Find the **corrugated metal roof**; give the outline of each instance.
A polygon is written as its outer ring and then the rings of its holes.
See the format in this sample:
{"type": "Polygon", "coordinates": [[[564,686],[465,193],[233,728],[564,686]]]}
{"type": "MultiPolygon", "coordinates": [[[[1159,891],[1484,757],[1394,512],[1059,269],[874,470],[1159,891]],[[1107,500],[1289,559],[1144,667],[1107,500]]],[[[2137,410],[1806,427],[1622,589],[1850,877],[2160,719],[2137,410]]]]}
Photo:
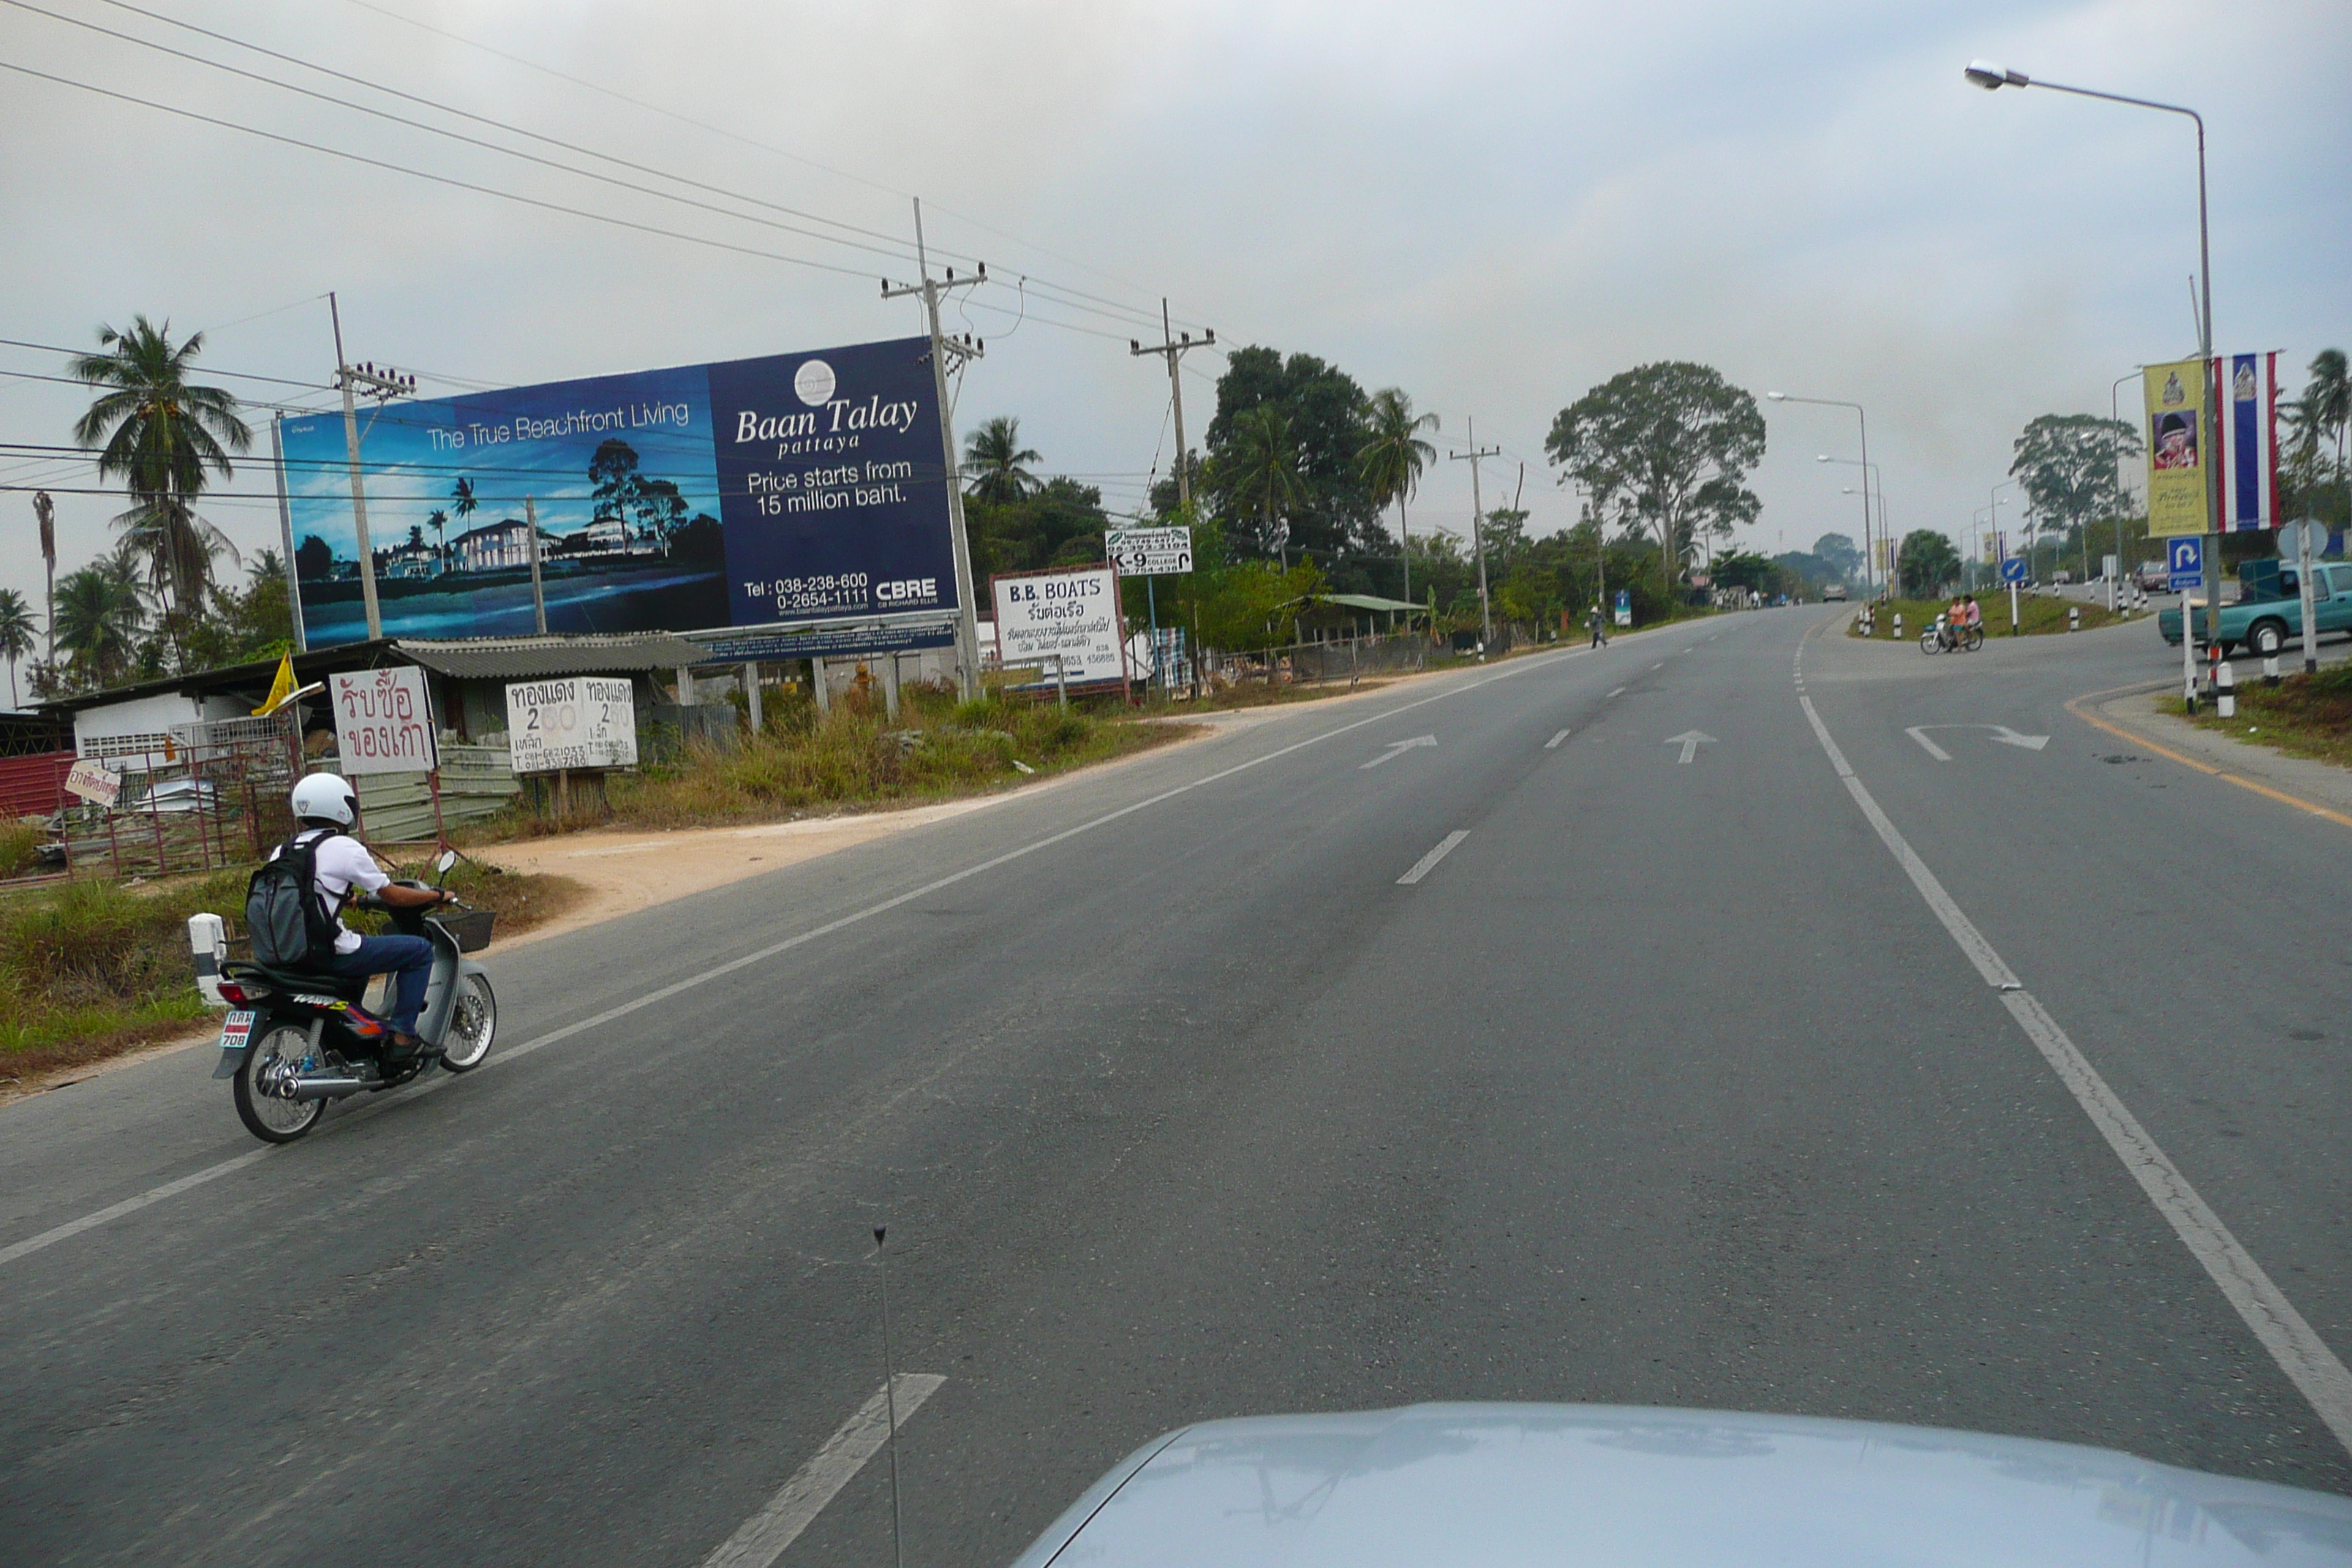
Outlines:
{"type": "Polygon", "coordinates": [[[665,633],[428,641],[402,639],[394,645],[401,655],[427,668],[456,679],[526,679],[575,675],[676,668],[706,661],[709,656],[694,644],[665,633]]]}

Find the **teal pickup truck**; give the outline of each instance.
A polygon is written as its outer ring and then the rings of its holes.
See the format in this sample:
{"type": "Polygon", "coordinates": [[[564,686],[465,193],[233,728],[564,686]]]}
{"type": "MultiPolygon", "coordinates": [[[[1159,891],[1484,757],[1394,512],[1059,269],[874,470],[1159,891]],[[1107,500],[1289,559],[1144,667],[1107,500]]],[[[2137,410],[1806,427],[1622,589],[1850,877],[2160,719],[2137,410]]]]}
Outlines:
{"type": "MultiPolygon", "coordinates": [[[[2299,568],[2291,563],[2267,560],[2242,563],[2238,572],[2242,595],[2237,603],[2223,603],[2221,611],[2221,643],[2225,656],[2242,647],[2261,657],[2271,657],[2302,636],[2299,568]]],[[[2315,631],[2320,636],[2352,633],[2352,563],[2331,562],[2313,564],[2315,631]]],[[[2157,626],[2165,643],[2178,645],[2181,639],[2179,608],[2160,611],[2157,626]]],[[[2207,645],[2205,608],[2201,603],[2195,605],[2195,634],[2199,647],[2207,645]]]]}

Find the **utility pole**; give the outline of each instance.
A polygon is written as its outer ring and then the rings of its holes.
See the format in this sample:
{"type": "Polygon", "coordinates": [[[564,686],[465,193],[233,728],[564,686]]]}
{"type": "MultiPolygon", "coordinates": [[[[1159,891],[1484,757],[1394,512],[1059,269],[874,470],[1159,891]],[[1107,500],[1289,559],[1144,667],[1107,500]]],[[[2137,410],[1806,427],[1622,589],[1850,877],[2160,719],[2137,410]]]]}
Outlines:
{"type": "Polygon", "coordinates": [[[341,395],[357,552],[368,640],[381,639],[383,631],[365,505],[361,458],[361,434],[356,418],[354,393],[363,392],[383,403],[394,397],[413,395],[416,378],[388,371],[378,373],[372,363],[353,367],[345,362],[336,296],[331,290],[329,296],[337,358],[337,384],[341,395]]]}
{"type": "Polygon", "coordinates": [[[1171,379],[1176,453],[1176,475],[1180,510],[1189,514],[1191,500],[1189,468],[1181,404],[1181,361],[1182,354],[1192,349],[1215,345],[1214,331],[1205,329],[1203,338],[1195,341],[1188,331],[1178,336],[1171,328],[1167,300],[1163,297],[1163,343],[1148,347],[1136,340],[1129,340],[1132,356],[1154,355],[1165,357],[1171,379]]]}
{"type": "Polygon", "coordinates": [[[943,281],[933,281],[929,273],[919,197],[913,203],[920,281],[917,284],[893,286],[887,278],[881,281],[884,300],[919,295],[925,306],[944,457],[953,562],[960,599],[957,630],[960,697],[968,701],[981,695],[980,668],[974,587],[960,474],[960,459],[949,394],[949,359],[952,355],[958,367],[984,355],[984,344],[973,337],[944,335],[940,328],[940,300],[950,290],[975,286],[986,280],[984,262],[976,275],[959,279],[950,267],[943,281]]]}
{"type": "Polygon", "coordinates": [[[1494,638],[1483,538],[1483,510],[1480,488],[1480,463],[1483,457],[1499,455],[1500,447],[1479,448],[1475,443],[1475,422],[1474,418],[1465,420],[1465,430],[1472,447],[1469,451],[1450,453],[1451,460],[1471,461],[1474,489],[1474,546],[1478,570],[1484,645],[1492,645],[1494,638]]]}
{"type": "MultiPolygon", "coordinates": [[[[1181,405],[1181,360],[1183,353],[1192,348],[1214,346],[1214,331],[1204,329],[1204,337],[1195,342],[1188,331],[1180,336],[1173,331],[1167,298],[1163,297],[1163,343],[1149,347],[1130,339],[1131,356],[1156,355],[1165,358],[1171,384],[1171,403],[1176,448],[1175,469],[1180,512],[1189,528],[1192,521],[1189,466],[1181,405]]],[[[1154,674],[1160,673],[1160,648],[1156,614],[1156,587],[1152,578],[1146,578],[1154,674]]],[[[1166,680],[1161,675],[1162,697],[1166,696],[1166,680]]]]}

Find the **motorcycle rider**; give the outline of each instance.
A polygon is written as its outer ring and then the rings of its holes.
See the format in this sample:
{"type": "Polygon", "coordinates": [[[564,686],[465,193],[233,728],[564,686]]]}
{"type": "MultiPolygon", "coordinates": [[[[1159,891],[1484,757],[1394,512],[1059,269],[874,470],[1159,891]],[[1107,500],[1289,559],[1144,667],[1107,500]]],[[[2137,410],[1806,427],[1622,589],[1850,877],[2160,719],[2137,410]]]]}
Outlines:
{"type": "Polygon", "coordinates": [[[394,999],[388,1022],[394,1033],[383,1056],[388,1066],[413,1058],[420,1047],[415,1030],[433,962],[432,945],[423,937],[401,934],[365,937],[343,925],[341,911],[355,889],[369,893],[387,905],[406,908],[430,907],[447,897],[439,890],[396,886],[352,832],[357,827],[358,804],[353,787],[341,775],[321,772],[304,776],[291,790],[290,806],[302,829],[291,843],[314,834],[315,889],[336,921],[337,932],[330,972],[348,978],[389,973],[394,977],[394,999]]]}

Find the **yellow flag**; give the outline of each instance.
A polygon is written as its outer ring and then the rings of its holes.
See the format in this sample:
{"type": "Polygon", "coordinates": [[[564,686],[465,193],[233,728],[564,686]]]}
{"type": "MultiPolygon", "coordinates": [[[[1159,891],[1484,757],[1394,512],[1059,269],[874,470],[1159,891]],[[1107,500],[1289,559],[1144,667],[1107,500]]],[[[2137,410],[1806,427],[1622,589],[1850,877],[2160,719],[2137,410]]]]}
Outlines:
{"type": "Polygon", "coordinates": [[[2147,456],[2148,532],[2155,538],[2200,534],[2209,531],[2210,487],[2200,450],[2206,395],[2204,363],[2195,360],[2147,365],[2144,374],[2145,405],[2147,421],[2147,456]]]}
{"type": "Polygon", "coordinates": [[[298,689],[289,652],[283,655],[268,696],[261,706],[253,710],[255,716],[266,716],[277,710],[298,689]]]}

